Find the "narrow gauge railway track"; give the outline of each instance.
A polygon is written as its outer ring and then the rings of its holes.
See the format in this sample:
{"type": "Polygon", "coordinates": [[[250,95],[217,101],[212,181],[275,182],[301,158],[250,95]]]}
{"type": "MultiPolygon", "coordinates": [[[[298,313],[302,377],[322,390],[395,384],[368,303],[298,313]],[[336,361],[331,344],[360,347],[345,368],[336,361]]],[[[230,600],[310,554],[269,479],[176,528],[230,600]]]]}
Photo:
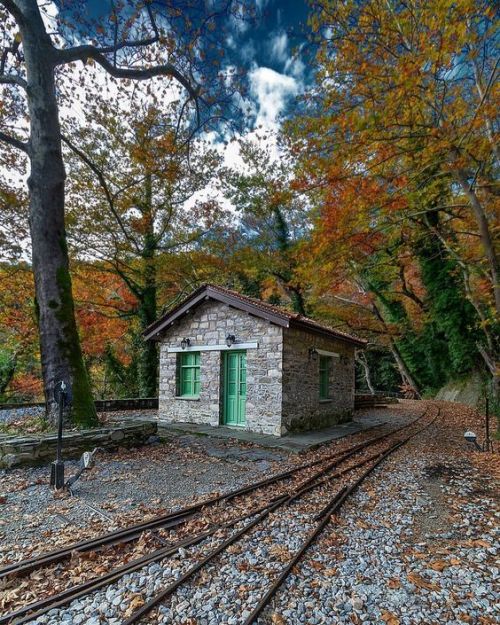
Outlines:
{"type": "Polygon", "coordinates": [[[159,516],[151,520],[113,531],[96,537],[68,545],[60,549],[38,555],[28,559],[8,564],[0,569],[0,579],[7,577],[24,575],[41,567],[57,563],[69,558],[76,552],[84,552],[131,541],[140,537],[143,532],[160,528],[166,529],[177,526],[192,518],[205,507],[231,500],[292,477],[297,473],[313,467],[325,462],[343,460],[413,425],[426,416],[425,412],[409,424],[354,445],[344,450],[302,464],[244,487],[220,495],[214,496],[192,505],[176,511],[159,516]]]}
{"type": "Polygon", "coordinates": [[[0,571],[0,577],[23,574],[62,560],[79,548],[83,551],[130,540],[147,529],[159,527],[173,527],[191,518],[205,506],[240,496],[293,476],[297,473],[326,462],[320,470],[310,475],[296,487],[273,497],[263,506],[231,521],[214,525],[206,531],[183,539],[130,562],[99,577],[69,588],[55,595],[49,596],[0,617],[0,625],[11,623],[18,625],[29,622],[52,610],[116,581],[126,574],[173,555],[182,547],[195,545],[222,529],[228,529],[250,517],[251,521],[231,536],[157,596],[132,615],[123,625],[135,623],[218,555],[283,505],[290,504],[314,489],[330,484],[334,480],[369,463],[374,462],[351,486],[341,489],[318,516],[321,528],[305,548],[303,553],[326,525],[329,519],[340,507],[345,500],[370,473],[390,454],[429,425],[429,423],[400,441],[351,465],[341,468],[329,475],[331,471],[370,447],[412,427],[427,416],[428,409],[411,423],[353,446],[347,449],[298,466],[254,484],[220,496],[214,497],[184,509],[123,530],[119,530],[88,541],[84,541],[57,551],[6,567],[0,571]]]}
{"type": "MultiPolygon", "coordinates": [[[[439,408],[427,424],[395,443],[385,450],[379,453],[375,461],[351,483],[340,488],[314,516],[315,526],[313,530],[303,542],[297,552],[273,582],[256,607],[245,620],[243,625],[253,625],[291,572],[301,559],[309,548],[317,539],[329,523],[332,515],[338,513],[344,503],[385,459],[414,437],[432,425],[441,413],[439,408]]],[[[156,607],[173,594],[182,584],[199,572],[202,568],[261,522],[270,514],[283,505],[288,504],[329,480],[323,480],[311,483],[282,500],[276,502],[266,510],[208,554],[199,562],[186,571],[181,577],[157,594],[123,621],[121,625],[133,625],[138,622],[156,607]]],[[[366,464],[369,460],[365,460],[352,467],[351,470],[366,464]]],[[[349,468],[338,472],[337,476],[347,473],[349,468]]]]}

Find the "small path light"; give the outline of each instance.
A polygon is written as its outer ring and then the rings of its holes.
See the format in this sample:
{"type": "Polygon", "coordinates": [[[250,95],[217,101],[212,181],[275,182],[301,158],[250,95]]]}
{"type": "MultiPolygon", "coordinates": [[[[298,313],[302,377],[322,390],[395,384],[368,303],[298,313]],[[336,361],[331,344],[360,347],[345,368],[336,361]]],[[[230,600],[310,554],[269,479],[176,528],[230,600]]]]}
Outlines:
{"type": "Polygon", "coordinates": [[[478,450],[482,451],[482,449],[477,442],[477,438],[476,434],[472,431],[466,431],[464,435],[465,440],[470,443],[474,445],[478,450]]]}
{"type": "Polygon", "coordinates": [[[66,400],[66,384],[62,380],[60,384],[59,401],[58,430],[57,439],[57,445],[56,460],[52,463],[51,467],[50,486],[56,490],[61,490],[64,486],[64,463],[62,459],[62,443],[63,421],[63,413],[66,400]]]}
{"type": "Polygon", "coordinates": [[[183,338],[180,345],[183,350],[191,346],[191,342],[189,338],[183,338]]]}
{"type": "Polygon", "coordinates": [[[228,348],[229,348],[235,343],[236,339],[235,335],[231,334],[228,334],[226,337],[225,341],[228,348]]]}

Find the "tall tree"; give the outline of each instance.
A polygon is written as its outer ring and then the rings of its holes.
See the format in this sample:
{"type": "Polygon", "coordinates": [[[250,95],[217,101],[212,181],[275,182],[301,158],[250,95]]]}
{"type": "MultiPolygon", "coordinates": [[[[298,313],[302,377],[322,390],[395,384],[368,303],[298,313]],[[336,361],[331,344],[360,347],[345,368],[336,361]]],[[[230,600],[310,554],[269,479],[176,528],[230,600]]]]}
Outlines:
{"type": "MultiPolygon", "coordinates": [[[[59,93],[63,76],[73,72],[74,77],[85,70],[75,70],[75,63],[95,65],[119,81],[140,81],[163,77],[186,93],[184,111],[192,107],[197,126],[205,119],[221,116],[220,104],[231,82],[230,77],[220,81],[217,65],[221,50],[220,30],[229,13],[242,14],[240,2],[226,2],[216,5],[187,1],[111,3],[109,13],[100,20],[88,19],[87,2],[77,1],[62,4],[63,12],[53,12],[55,5],[40,4],[35,0],[0,0],[1,45],[0,60],[0,81],[6,102],[0,111],[0,139],[5,145],[24,153],[29,161],[29,215],[33,268],[35,280],[44,388],[49,413],[53,418],[56,413],[56,387],[61,380],[69,381],[72,397],[72,414],[75,422],[89,424],[97,422],[86,369],[84,365],[75,317],[65,226],[65,170],[61,145],[59,93]],[[23,131],[26,115],[28,120],[27,128],[23,131]]],[[[78,90],[73,90],[73,100],[65,103],[68,108],[77,105],[78,90]]]]}
{"type": "MultiPolygon", "coordinates": [[[[134,305],[123,311],[129,318],[136,317],[135,331],[140,334],[157,318],[160,292],[173,277],[163,270],[162,257],[190,252],[221,223],[224,213],[205,191],[217,174],[220,158],[217,152],[199,140],[189,141],[185,132],[177,133],[178,107],[175,103],[160,110],[156,106],[142,105],[137,96],[117,120],[113,114],[117,104],[97,97],[85,113],[88,120],[86,132],[76,128],[77,137],[65,135],[64,141],[71,151],[67,158],[71,175],[68,191],[69,239],[72,250],[83,260],[98,260],[102,270],[116,274],[135,301],[134,305]],[[82,205],[86,206],[85,213],[79,209],[82,205]]],[[[158,357],[155,343],[138,340],[138,389],[141,396],[156,396],[158,357]]]]}
{"type": "Polygon", "coordinates": [[[498,151],[495,141],[495,94],[498,72],[498,58],[495,52],[495,13],[490,3],[476,0],[414,2],[363,0],[321,0],[312,2],[311,24],[318,44],[316,89],[304,97],[307,113],[290,124],[303,159],[301,173],[308,187],[323,191],[323,232],[331,232],[349,254],[358,257],[360,244],[372,253],[385,244],[388,233],[403,233],[412,240],[414,224],[421,220],[448,253],[440,258],[452,255],[457,266],[463,268],[465,293],[484,318],[480,350],[498,388],[498,344],[495,337],[500,310],[500,297],[496,218],[498,196],[495,185],[498,172],[498,151]],[[414,201],[422,189],[431,196],[438,185],[447,187],[439,196],[442,201],[414,201]],[[426,213],[441,213],[436,226],[425,220],[426,213]]]}
{"type": "Polygon", "coordinates": [[[240,251],[235,254],[235,262],[242,268],[249,263],[252,273],[258,273],[260,282],[270,279],[284,291],[290,300],[293,310],[302,315],[306,315],[306,306],[304,289],[297,275],[298,256],[297,251],[310,226],[308,202],[306,196],[292,189],[293,171],[290,157],[283,152],[277,157],[251,140],[242,140],[239,146],[242,163],[239,168],[226,168],[224,172],[224,192],[236,208],[240,222],[241,240],[240,251]],[[244,253],[249,246],[249,254],[244,253]]]}

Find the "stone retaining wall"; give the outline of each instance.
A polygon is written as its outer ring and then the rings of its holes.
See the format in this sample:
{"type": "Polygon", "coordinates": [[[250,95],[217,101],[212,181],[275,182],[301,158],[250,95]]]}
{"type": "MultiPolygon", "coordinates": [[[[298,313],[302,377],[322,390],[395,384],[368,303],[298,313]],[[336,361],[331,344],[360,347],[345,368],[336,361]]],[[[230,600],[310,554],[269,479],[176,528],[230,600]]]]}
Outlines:
{"type": "MultiPolygon", "coordinates": [[[[72,459],[77,458],[85,451],[92,451],[96,446],[109,450],[120,447],[134,447],[144,444],[150,436],[157,433],[157,422],[135,422],[111,427],[67,432],[63,436],[63,459],[72,459]]],[[[9,468],[21,465],[31,465],[47,463],[55,459],[56,454],[57,438],[55,434],[34,437],[22,436],[24,437],[10,436],[0,438],[0,468],[9,468]]]]}
{"type": "MultiPolygon", "coordinates": [[[[158,409],[158,397],[150,397],[148,398],[133,398],[117,399],[95,400],[94,402],[97,412],[105,412],[127,410],[158,409]]],[[[28,402],[26,403],[12,403],[0,404],[0,411],[30,408],[45,408],[45,402],[28,402]]]]}

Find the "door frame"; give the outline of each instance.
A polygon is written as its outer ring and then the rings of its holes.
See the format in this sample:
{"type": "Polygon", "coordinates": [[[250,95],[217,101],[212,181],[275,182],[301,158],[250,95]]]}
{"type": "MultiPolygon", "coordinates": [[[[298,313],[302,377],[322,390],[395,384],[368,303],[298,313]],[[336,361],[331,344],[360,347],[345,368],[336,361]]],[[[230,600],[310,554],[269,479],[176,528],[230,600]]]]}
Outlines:
{"type": "MultiPolygon", "coordinates": [[[[244,418],[242,423],[227,423],[227,405],[226,401],[227,397],[227,393],[228,375],[227,370],[230,354],[245,354],[245,372],[247,369],[247,350],[245,349],[225,350],[221,352],[222,358],[222,364],[221,368],[222,378],[222,384],[220,385],[221,399],[221,406],[220,425],[228,427],[236,427],[240,428],[245,427],[247,422],[246,415],[246,408],[247,386],[245,389],[245,403],[244,418]]],[[[237,368],[238,373],[236,383],[239,389],[240,379],[241,366],[237,368]]],[[[241,396],[237,395],[238,399],[241,396]]]]}

